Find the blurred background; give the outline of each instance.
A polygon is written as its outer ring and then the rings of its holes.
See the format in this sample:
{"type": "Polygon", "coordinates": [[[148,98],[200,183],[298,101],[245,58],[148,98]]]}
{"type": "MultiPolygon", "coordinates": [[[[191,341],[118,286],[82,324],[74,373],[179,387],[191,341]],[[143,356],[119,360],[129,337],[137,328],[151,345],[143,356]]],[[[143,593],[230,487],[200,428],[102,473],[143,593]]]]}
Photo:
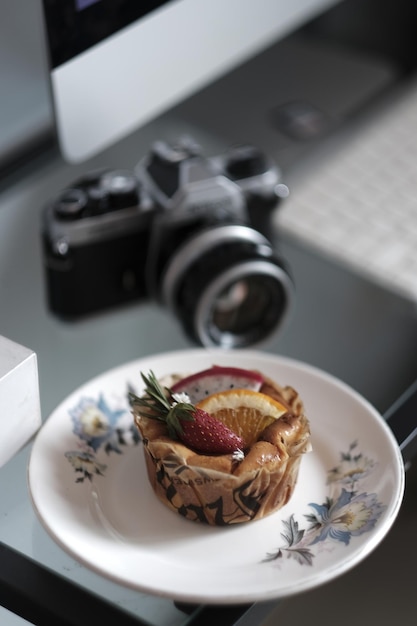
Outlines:
{"type": "MultiPolygon", "coordinates": [[[[133,168],[156,139],[174,140],[182,134],[192,135],[208,155],[216,155],[236,143],[253,143],[277,162],[294,202],[305,181],[322,175],[321,165],[332,162],[343,146],[367,131],[374,120],[391,113],[415,84],[417,8],[410,0],[345,0],[296,30],[260,54],[85,163],[70,166],[62,157],[56,142],[40,0],[2,0],[0,32],[0,334],[37,352],[43,420],[73,389],[110,368],[145,355],[192,346],[172,314],[152,301],[141,301],[71,323],[62,321],[48,309],[41,235],[42,217],[46,204],[77,177],[99,167],[133,168]]],[[[384,413],[417,378],[417,324],[415,300],[394,291],[293,235],[280,223],[286,200],[277,209],[271,238],[288,264],[295,283],[295,307],[283,331],[260,346],[264,351],[300,359],[330,372],[353,387],[384,413]]],[[[383,545],[359,567],[323,589],[278,604],[266,625],[283,620],[294,626],[313,619],[323,623],[391,624],[394,617],[405,626],[415,624],[414,572],[416,507],[415,467],[408,472],[406,499],[399,518],[383,545]]],[[[153,603],[103,581],[68,558],[41,528],[32,511],[25,480],[29,449],[24,449],[0,471],[2,541],[135,614],[156,623],[174,624],[170,601],[161,600],[157,612],[153,603]]],[[[384,179],[395,186],[395,174],[388,169],[384,179]]],[[[404,133],[414,138],[416,126],[410,126],[404,133]]],[[[176,613],[175,623],[183,623],[176,613]]]]}

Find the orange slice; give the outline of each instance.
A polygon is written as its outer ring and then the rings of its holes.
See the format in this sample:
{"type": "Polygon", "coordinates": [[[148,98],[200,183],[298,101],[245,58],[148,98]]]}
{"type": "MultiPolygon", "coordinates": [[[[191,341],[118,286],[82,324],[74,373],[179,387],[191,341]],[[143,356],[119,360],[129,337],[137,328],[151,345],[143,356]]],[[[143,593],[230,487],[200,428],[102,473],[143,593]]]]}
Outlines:
{"type": "Polygon", "coordinates": [[[196,406],[212,415],[245,440],[248,447],[256,441],[263,430],[287,411],[286,407],[266,394],[246,389],[233,389],[213,394],[200,401],[196,406]]]}

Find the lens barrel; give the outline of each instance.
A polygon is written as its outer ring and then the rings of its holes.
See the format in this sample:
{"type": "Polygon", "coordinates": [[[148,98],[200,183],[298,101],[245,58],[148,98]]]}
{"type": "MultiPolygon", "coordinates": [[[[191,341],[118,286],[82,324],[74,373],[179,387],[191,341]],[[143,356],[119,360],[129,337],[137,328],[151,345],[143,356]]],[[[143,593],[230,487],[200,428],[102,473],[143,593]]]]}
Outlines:
{"type": "Polygon", "coordinates": [[[256,230],[243,225],[225,225],[201,231],[177,249],[170,261],[162,279],[162,295],[164,303],[172,310],[181,322],[186,333],[193,341],[206,346],[219,346],[225,348],[242,348],[264,341],[284,323],[290,310],[293,299],[293,283],[285,267],[275,254],[268,240],[256,230]]]}

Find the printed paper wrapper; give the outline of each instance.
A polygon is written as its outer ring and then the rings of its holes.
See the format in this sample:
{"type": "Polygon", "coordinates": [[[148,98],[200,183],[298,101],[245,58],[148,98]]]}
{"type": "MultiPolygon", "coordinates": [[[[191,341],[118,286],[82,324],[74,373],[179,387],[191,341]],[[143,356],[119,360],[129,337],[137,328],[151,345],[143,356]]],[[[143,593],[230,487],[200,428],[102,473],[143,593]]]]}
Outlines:
{"type": "Polygon", "coordinates": [[[308,421],[304,414],[302,403],[297,393],[291,388],[279,389],[290,399],[289,404],[296,414],[280,418],[262,433],[259,440],[248,451],[243,461],[236,460],[233,455],[209,456],[198,454],[182,444],[169,438],[164,424],[152,419],[135,416],[135,421],[141,433],[149,481],[157,497],[169,508],[188,519],[213,525],[228,525],[260,519],[283,507],[291,497],[298,479],[299,467],[303,454],[310,450],[310,434],[308,421]]]}

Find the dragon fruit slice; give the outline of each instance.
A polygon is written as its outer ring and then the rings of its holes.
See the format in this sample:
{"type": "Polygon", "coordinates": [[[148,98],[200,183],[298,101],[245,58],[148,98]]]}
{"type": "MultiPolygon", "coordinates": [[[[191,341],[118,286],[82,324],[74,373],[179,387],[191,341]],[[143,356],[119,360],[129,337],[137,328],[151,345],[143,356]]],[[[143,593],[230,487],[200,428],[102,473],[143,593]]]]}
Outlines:
{"type": "Polygon", "coordinates": [[[259,391],[263,383],[263,376],[257,372],[239,368],[229,367],[213,366],[212,368],[198,372],[183,379],[174,384],[171,389],[174,393],[184,392],[188,394],[191,403],[195,404],[209,395],[231,389],[247,389],[255,391],[259,391]]]}

